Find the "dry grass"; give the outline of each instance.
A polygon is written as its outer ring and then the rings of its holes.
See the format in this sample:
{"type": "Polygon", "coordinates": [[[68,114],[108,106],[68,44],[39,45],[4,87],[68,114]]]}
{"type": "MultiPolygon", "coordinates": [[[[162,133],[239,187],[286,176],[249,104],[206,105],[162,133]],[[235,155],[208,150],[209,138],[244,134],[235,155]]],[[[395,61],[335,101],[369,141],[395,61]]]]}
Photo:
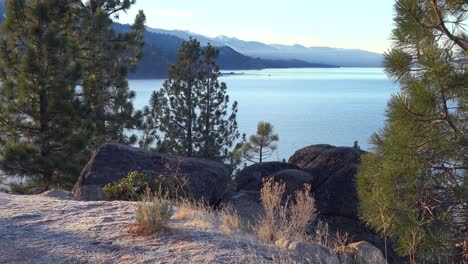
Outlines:
{"type": "Polygon", "coordinates": [[[283,198],[285,187],[285,183],[275,183],[271,180],[265,181],[261,190],[261,199],[264,211],[255,228],[255,232],[258,238],[265,242],[274,243],[280,239],[289,239],[297,241],[306,241],[306,230],[309,225],[317,215],[315,207],[315,200],[310,194],[311,189],[310,185],[305,185],[303,190],[298,192],[294,198],[288,197],[284,203],[283,198]]]}
{"type": "Polygon", "coordinates": [[[135,212],[135,224],[130,231],[135,233],[144,234],[152,234],[160,232],[164,229],[171,218],[173,214],[172,206],[168,201],[161,198],[160,196],[152,194],[148,186],[146,192],[144,201],[138,203],[135,212]]]}
{"type": "Polygon", "coordinates": [[[178,209],[173,216],[178,219],[185,220],[192,220],[197,219],[204,218],[208,215],[213,214],[214,209],[202,201],[193,201],[184,197],[183,199],[178,199],[175,203],[178,209]]]}
{"type": "Polygon", "coordinates": [[[176,211],[173,216],[175,218],[183,220],[189,219],[193,219],[195,215],[196,212],[191,208],[185,204],[181,204],[176,211]]]}
{"type": "Polygon", "coordinates": [[[350,238],[347,232],[336,231],[336,233],[331,235],[330,234],[328,223],[319,222],[315,230],[315,235],[312,241],[313,243],[332,248],[336,251],[347,246],[350,242],[350,238]]]}
{"type": "Polygon", "coordinates": [[[187,199],[179,199],[176,203],[178,208],[174,214],[173,218],[186,221],[188,223],[192,226],[204,230],[212,230],[215,226],[216,218],[214,214],[214,209],[202,201],[194,201],[187,199]]]}
{"type": "MultiPolygon", "coordinates": [[[[135,225],[135,210],[138,203],[121,201],[105,202],[87,202],[44,196],[25,196],[4,194],[0,193],[0,259],[0,263],[100,263],[104,264],[111,263],[310,263],[293,251],[284,251],[270,244],[261,243],[252,235],[247,233],[229,234],[223,233],[223,228],[228,227],[235,231],[236,223],[233,211],[226,210],[224,214],[209,207],[202,207],[202,212],[188,213],[185,220],[171,218],[164,231],[155,236],[141,236],[126,232],[130,226],[135,225]],[[198,219],[203,219],[212,225],[209,230],[201,230],[198,219]]],[[[173,208],[178,209],[175,202],[173,208]]]]}
{"type": "MultiPolygon", "coordinates": [[[[216,210],[202,202],[196,202],[186,199],[182,199],[174,203],[174,214],[167,200],[161,199],[157,196],[151,197],[151,203],[146,201],[138,204],[136,219],[137,223],[133,229],[139,233],[149,234],[159,232],[165,228],[170,220],[177,221],[184,224],[185,228],[173,228],[174,223],[170,224],[170,229],[183,237],[187,237],[194,230],[208,231],[213,234],[226,235],[231,236],[232,244],[228,247],[237,248],[240,243],[240,250],[245,250],[245,241],[251,239],[250,245],[258,245],[259,240],[266,243],[261,245],[274,244],[279,240],[284,239],[291,241],[304,241],[311,242],[310,236],[306,234],[307,229],[316,216],[315,201],[310,193],[311,187],[307,185],[293,197],[284,198],[285,184],[266,181],[261,191],[261,198],[264,211],[258,222],[252,227],[243,226],[238,214],[232,207],[226,207],[216,210]]],[[[273,250],[260,256],[253,249],[249,257],[255,258],[248,261],[254,263],[301,263],[308,257],[304,255],[297,256],[297,252],[291,251],[284,247],[272,246],[273,250]]],[[[344,248],[347,243],[347,234],[337,233],[336,238],[330,238],[328,234],[328,226],[319,229],[320,239],[316,243],[334,248],[339,245],[344,248]]],[[[239,264],[247,260],[243,259],[239,264]]]]}
{"type": "Polygon", "coordinates": [[[242,227],[240,218],[237,212],[230,207],[226,207],[216,210],[202,202],[194,202],[186,199],[177,201],[177,209],[173,217],[175,219],[184,220],[197,227],[203,229],[215,229],[224,234],[241,234],[247,230],[242,227]]]}
{"type": "Polygon", "coordinates": [[[221,227],[220,228],[222,233],[227,234],[235,234],[242,233],[240,232],[247,230],[242,226],[240,218],[238,214],[234,209],[230,207],[227,207],[222,209],[221,210],[218,215],[221,223],[221,227]]]}

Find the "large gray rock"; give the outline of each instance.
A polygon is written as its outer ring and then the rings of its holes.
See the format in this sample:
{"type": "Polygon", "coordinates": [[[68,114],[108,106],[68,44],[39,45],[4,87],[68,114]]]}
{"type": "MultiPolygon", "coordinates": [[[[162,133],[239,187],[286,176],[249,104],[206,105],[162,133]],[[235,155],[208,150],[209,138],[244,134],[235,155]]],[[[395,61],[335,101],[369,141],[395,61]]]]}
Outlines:
{"type": "MultiPolygon", "coordinates": [[[[317,232],[323,235],[327,232],[330,237],[334,237],[338,231],[342,234],[347,233],[349,236],[349,242],[353,242],[366,241],[370,243],[376,247],[384,253],[385,247],[385,242],[381,235],[377,234],[371,230],[363,223],[358,219],[341,216],[327,215],[323,215],[319,214],[311,226],[311,230],[317,230],[319,223],[322,223],[321,231],[317,232]],[[328,230],[323,229],[325,223],[327,224],[328,230]]],[[[395,245],[395,243],[389,239],[387,239],[387,247],[389,263],[401,263],[402,259],[395,253],[393,249],[395,245]]]]}
{"type": "Polygon", "coordinates": [[[331,149],[336,147],[331,145],[325,144],[319,144],[317,145],[312,145],[298,150],[290,157],[288,162],[296,165],[300,167],[301,168],[305,168],[317,158],[320,154],[326,150],[331,149]]]}
{"type": "Polygon", "coordinates": [[[288,162],[296,165],[305,171],[313,175],[317,174],[320,175],[320,179],[318,180],[317,185],[321,184],[334,174],[346,167],[352,165],[356,165],[360,163],[360,155],[367,153],[351,147],[336,147],[329,145],[312,145],[296,151],[290,158],[288,162]]]}
{"type": "Polygon", "coordinates": [[[348,246],[337,249],[339,258],[342,264],[388,264],[384,257],[381,251],[377,248],[371,244],[365,241],[349,244],[348,246]]]}
{"type": "Polygon", "coordinates": [[[235,187],[236,191],[244,190],[247,191],[259,191],[262,186],[264,178],[272,175],[280,171],[290,169],[294,169],[298,170],[300,168],[297,166],[289,163],[279,162],[262,162],[264,163],[259,163],[248,166],[240,171],[237,175],[235,179],[235,187]]]}
{"type": "Polygon", "coordinates": [[[292,242],[287,249],[295,251],[299,254],[306,257],[309,263],[319,263],[336,264],[340,264],[339,258],[332,249],[316,244],[305,242],[292,242]]]}
{"type": "Polygon", "coordinates": [[[221,205],[224,207],[232,208],[237,212],[244,226],[251,226],[256,223],[260,216],[263,210],[261,204],[260,196],[260,192],[256,191],[242,191],[238,192],[227,192],[223,197],[221,205]]]}
{"type": "MultiPolygon", "coordinates": [[[[312,230],[316,228],[319,222],[326,223],[329,229],[328,232],[332,237],[337,231],[348,233],[352,242],[361,241],[368,241],[380,249],[384,250],[384,242],[381,236],[372,231],[363,223],[358,219],[358,212],[359,202],[355,183],[357,170],[362,155],[366,152],[350,147],[337,147],[329,145],[312,145],[296,151],[293,156],[289,159],[289,163],[293,163],[305,171],[317,177],[314,186],[314,195],[316,202],[316,206],[319,213],[312,226],[312,230]]],[[[398,263],[402,260],[395,253],[392,248],[394,242],[388,241],[389,263],[398,263]]]]}
{"type": "Polygon", "coordinates": [[[294,197],[296,192],[302,190],[305,184],[310,184],[313,188],[314,182],[319,178],[301,170],[291,169],[286,169],[288,170],[283,170],[273,174],[270,177],[276,182],[280,182],[285,183],[285,191],[284,196],[286,197],[291,196],[289,197],[294,197]]]}
{"type": "Polygon", "coordinates": [[[292,241],[287,239],[281,239],[275,242],[275,244],[278,247],[290,250],[295,252],[303,258],[306,263],[319,263],[336,264],[340,264],[339,258],[333,250],[327,247],[307,242],[296,241],[292,241]]]}
{"type": "Polygon", "coordinates": [[[89,201],[100,201],[109,200],[109,198],[105,193],[102,188],[103,186],[93,184],[91,185],[83,185],[77,186],[76,184],[73,190],[73,195],[74,197],[89,201]]]}
{"type": "Polygon", "coordinates": [[[357,171],[357,167],[360,161],[360,156],[365,152],[349,147],[334,147],[330,145],[313,145],[297,151],[289,160],[289,162],[299,166],[303,170],[319,178],[314,183],[314,189],[317,208],[321,214],[330,215],[336,215],[357,218],[358,199],[357,199],[355,183],[355,175],[357,171]]]}
{"type": "Polygon", "coordinates": [[[224,164],[199,158],[190,158],[178,156],[155,153],[119,144],[105,144],[95,151],[93,156],[83,170],[75,186],[73,191],[75,195],[83,199],[102,199],[101,194],[97,190],[110,183],[116,182],[125,177],[132,171],[138,171],[150,177],[160,175],[170,175],[177,173],[187,180],[187,190],[194,199],[203,200],[212,204],[217,204],[226,190],[230,178],[231,172],[224,164]]]}

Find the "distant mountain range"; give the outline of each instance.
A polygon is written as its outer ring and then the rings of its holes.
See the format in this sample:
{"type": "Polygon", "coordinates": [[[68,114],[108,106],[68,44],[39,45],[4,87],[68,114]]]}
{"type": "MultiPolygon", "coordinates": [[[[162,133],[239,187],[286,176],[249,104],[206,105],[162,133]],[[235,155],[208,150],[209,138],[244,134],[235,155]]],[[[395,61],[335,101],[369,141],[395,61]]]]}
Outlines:
{"type": "MultiPolygon", "coordinates": [[[[341,67],[381,67],[383,58],[382,54],[375,53],[359,50],[342,49],[323,47],[315,47],[309,48],[299,45],[288,46],[282,45],[270,45],[259,42],[241,40],[223,36],[212,38],[187,31],[157,29],[148,27],[145,33],[145,40],[144,55],[137,68],[136,72],[131,74],[130,78],[162,78],[167,76],[167,71],[170,65],[176,62],[177,54],[182,42],[191,38],[196,38],[204,46],[209,43],[219,48],[220,52],[218,61],[222,71],[274,68],[318,68],[341,67]]],[[[129,31],[130,26],[116,23],[113,28],[119,32],[129,31]]],[[[0,0],[0,23],[5,17],[4,0],[0,0]]]]}
{"type": "MultiPolygon", "coordinates": [[[[190,37],[195,38],[204,46],[209,43],[218,47],[220,54],[217,61],[222,71],[235,70],[263,69],[268,68],[323,68],[338,67],[338,66],[322,63],[307,62],[297,59],[269,59],[255,58],[242,54],[231,47],[217,43],[201,35],[187,33],[184,35],[183,31],[173,31],[175,34],[170,34],[172,31],[159,30],[155,29],[148,29],[145,33],[145,38],[144,55],[137,68],[137,72],[131,74],[130,78],[157,78],[166,76],[168,67],[176,62],[178,51],[183,41],[188,40],[190,37]]],[[[115,24],[114,29],[119,32],[124,32],[130,29],[130,25],[115,24]]]]}
{"type": "Polygon", "coordinates": [[[266,44],[254,41],[246,41],[235,38],[220,36],[212,38],[187,31],[175,30],[165,30],[161,29],[147,28],[147,30],[154,33],[172,35],[187,40],[191,37],[199,40],[203,46],[209,43],[218,47],[230,47],[236,51],[247,56],[264,59],[281,60],[299,60],[311,63],[334,65],[341,67],[382,67],[383,55],[378,53],[355,49],[347,49],[324,47],[305,47],[301,45],[291,45],[291,46],[275,44],[266,44]]]}
{"type": "Polygon", "coordinates": [[[345,49],[326,47],[305,47],[301,45],[291,45],[291,46],[275,44],[271,45],[253,41],[245,41],[234,38],[222,36],[213,39],[216,41],[226,46],[232,47],[237,51],[245,55],[258,57],[266,59],[300,59],[308,62],[321,63],[335,65],[342,67],[382,67],[383,57],[382,54],[355,49],[345,49]]]}
{"type": "MultiPolygon", "coordinates": [[[[219,48],[220,54],[218,61],[222,70],[241,70],[275,68],[315,68],[342,67],[382,67],[383,54],[370,52],[362,50],[348,49],[343,49],[324,47],[313,47],[309,48],[299,45],[288,46],[284,45],[270,45],[259,42],[251,41],[245,41],[234,38],[230,38],[223,36],[212,38],[187,31],[157,29],[148,27],[145,36],[145,41],[144,56],[139,65],[137,72],[130,77],[135,78],[152,78],[153,76],[162,77],[166,75],[167,68],[176,61],[177,56],[177,52],[183,41],[191,38],[195,38],[204,46],[209,43],[219,48]]],[[[128,25],[115,24],[116,31],[125,31],[129,29],[128,25]]]]}

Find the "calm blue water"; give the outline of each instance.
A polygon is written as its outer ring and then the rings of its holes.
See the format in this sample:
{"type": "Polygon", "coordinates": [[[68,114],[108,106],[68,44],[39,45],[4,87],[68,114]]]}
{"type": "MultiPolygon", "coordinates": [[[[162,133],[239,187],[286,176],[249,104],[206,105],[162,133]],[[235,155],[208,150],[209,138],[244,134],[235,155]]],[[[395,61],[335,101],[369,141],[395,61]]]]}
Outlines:
{"type": "MultiPolygon", "coordinates": [[[[370,149],[369,136],[383,127],[385,109],[390,96],[398,91],[399,87],[387,78],[382,69],[374,68],[339,68],[337,69],[272,69],[253,71],[239,71],[240,75],[225,76],[220,79],[227,83],[230,98],[239,102],[238,121],[241,133],[253,134],[256,130],[256,124],[260,121],[267,121],[273,124],[280,138],[278,152],[270,160],[288,159],[297,150],[308,145],[325,143],[342,146],[352,146],[354,141],[358,140],[363,149],[370,149]]],[[[160,88],[164,80],[131,80],[129,86],[138,94],[134,102],[137,108],[141,108],[148,103],[152,91],[160,88]]]]}

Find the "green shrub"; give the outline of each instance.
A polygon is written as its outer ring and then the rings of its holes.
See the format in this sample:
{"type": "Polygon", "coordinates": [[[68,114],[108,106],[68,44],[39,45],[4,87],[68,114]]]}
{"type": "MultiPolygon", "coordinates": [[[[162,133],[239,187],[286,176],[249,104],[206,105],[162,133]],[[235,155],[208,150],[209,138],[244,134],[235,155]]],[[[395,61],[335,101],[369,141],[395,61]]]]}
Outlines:
{"type": "Polygon", "coordinates": [[[103,190],[106,194],[111,200],[124,200],[135,201],[140,200],[143,192],[148,184],[148,181],[145,175],[139,172],[135,171],[128,174],[128,176],[122,179],[116,183],[111,183],[104,186],[103,190]]]}
{"type": "Polygon", "coordinates": [[[180,199],[186,197],[185,191],[187,183],[184,177],[179,177],[177,173],[174,173],[170,175],[160,175],[148,178],[140,172],[135,171],[128,174],[128,176],[118,181],[120,182],[107,184],[103,189],[107,196],[112,200],[118,200],[139,201],[146,187],[149,187],[151,192],[156,192],[161,196],[170,199],[180,199]]]}

